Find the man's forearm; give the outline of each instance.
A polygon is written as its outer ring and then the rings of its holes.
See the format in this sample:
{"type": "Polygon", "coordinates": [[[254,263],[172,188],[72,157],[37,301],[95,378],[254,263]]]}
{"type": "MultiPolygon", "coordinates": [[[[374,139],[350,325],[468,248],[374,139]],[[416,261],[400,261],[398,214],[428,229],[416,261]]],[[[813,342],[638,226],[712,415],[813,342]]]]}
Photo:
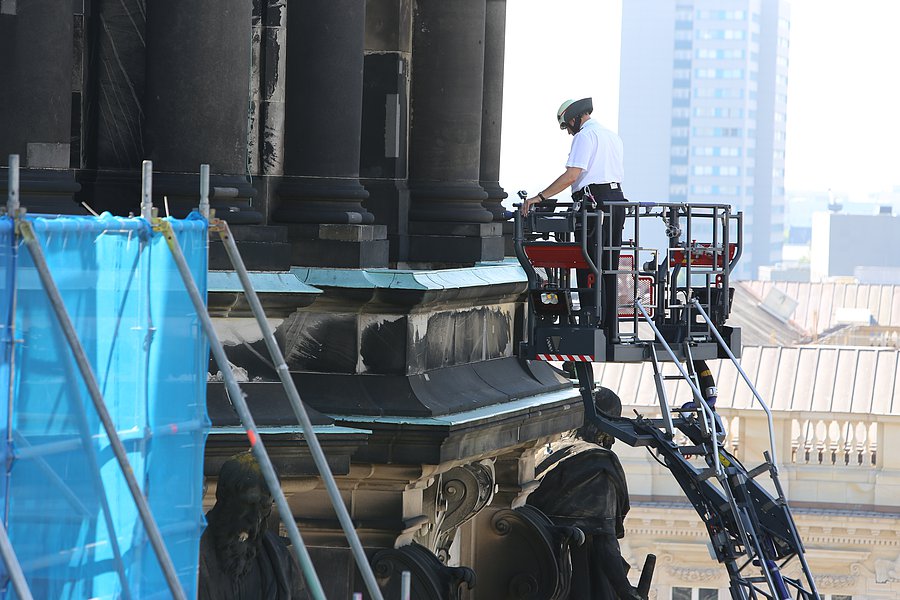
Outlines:
{"type": "Polygon", "coordinates": [[[544,196],[549,198],[562,192],[573,184],[576,180],[578,176],[579,172],[573,172],[573,169],[568,169],[563,173],[541,193],[544,196]]]}
{"type": "Polygon", "coordinates": [[[567,167],[566,171],[561,174],[556,180],[538,194],[525,200],[522,207],[523,214],[528,212],[531,206],[541,201],[541,195],[545,198],[550,198],[563,191],[575,182],[583,170],[576,167],[567,167]]]}

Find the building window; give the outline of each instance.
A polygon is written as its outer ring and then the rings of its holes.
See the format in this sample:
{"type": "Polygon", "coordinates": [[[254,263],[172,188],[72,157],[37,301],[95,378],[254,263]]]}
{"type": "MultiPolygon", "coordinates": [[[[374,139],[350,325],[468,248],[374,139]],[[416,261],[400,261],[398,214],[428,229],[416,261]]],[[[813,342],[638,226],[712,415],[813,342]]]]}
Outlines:
{"type": "Polygon", "coordinates": [[[701,59],[744,59],[745,53],[743,49],[731,49],[727,48],[723,49],[704,48],[696,49],[696,58],[701,59]]]}
{"type": "Polygon", "coordinates": [[[735,196],[740,195],[740,186],[713,186],[711,193],[728,196],[735,196]]]}
{"type": "Polygon", "coordinates": [[[689,6],[682,6],[684,5],[676,7],[675,19],[680,20],[690,20],[692,17],[692,8],[689,6]]]}
{"type": "Polygon", "coordinates": [[[730,98],[734,99],[739,98],[744,98],[744,89],[740,88],[715,88],[699,87],[694,89],[694,96],[700,98],[730,98]]]}
{"type": "MultiPolygon", "coordinates": [[[[726,30],[700,30],[696,31],[696,39],[701,40],[741,40],[745,39],[745,31],[737,29],[728,29],[726,30]]],[[[678,32],[676,31],[676,37],[678,32]]]]}
{"type": "Polygon", "coordinates": [[[674,587],[672,589],[672,600],[692,600],[692,591],[690,588],[674,587]]]}
{"type": "Polygon", "coordinates": [[[703,127],[696,127],[692,129],[692,134],[699,137],[701,136],[712,137],[739,137],[743,134],[741,128],[703,127]]]}
{"type": "Polygon", "coordinates": [[[736,166],[722,166],[717,168],[717,175],[722,176],[739,176],[739,168],[736,166]]]}

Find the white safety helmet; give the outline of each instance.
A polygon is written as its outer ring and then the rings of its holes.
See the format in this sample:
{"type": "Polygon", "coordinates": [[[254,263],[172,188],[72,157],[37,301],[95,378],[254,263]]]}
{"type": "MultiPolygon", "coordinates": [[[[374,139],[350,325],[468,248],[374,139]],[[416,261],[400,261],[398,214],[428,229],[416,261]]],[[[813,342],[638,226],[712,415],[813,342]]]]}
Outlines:
{"type": "MultiPolygon", "coordinates": [[[[568,128],[568,121],[586,113],[591,114],[593,109],[592,102],[592,98],[588,97],[579,100],[569,99],[563,102],[560,106],[557,112],[557,118],[560,128],[564,130],[568,128]]],[[[574,128],[574,132],[580,131],[580,119],[574,128]]]]}

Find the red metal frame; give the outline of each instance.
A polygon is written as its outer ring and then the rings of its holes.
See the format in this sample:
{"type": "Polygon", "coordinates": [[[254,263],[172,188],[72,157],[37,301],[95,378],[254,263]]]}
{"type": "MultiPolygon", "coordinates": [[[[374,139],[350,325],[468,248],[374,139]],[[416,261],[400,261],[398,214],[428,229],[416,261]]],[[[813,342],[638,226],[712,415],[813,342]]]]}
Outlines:
{"type": "Polygon", "coordinates": [[[584,256],[580,245],[553,242],[549,243],[538,243],[524,244],[523,249],[534,267],[553,268],[563,268],[588,269],[590,268],[584,256]]]}
{"type": "MultiPolygon", "coordinates": [[[[706,267],[714,267],[714,261],[713,257],[717,255],[716,268],[724,268],[724,252],[713,252],[713,244],[709,243],[695,243],[691,244],[691,266],[706,267]]],[[[687,266],[687,257],[686,252],[682,249],[674,249],[671,253],[669,262],[671,267],[678,265],[687,266]]],[[[731,261],[737,253],[737,243],[730,243],[728,246],[728,260],[731,261]]]]}

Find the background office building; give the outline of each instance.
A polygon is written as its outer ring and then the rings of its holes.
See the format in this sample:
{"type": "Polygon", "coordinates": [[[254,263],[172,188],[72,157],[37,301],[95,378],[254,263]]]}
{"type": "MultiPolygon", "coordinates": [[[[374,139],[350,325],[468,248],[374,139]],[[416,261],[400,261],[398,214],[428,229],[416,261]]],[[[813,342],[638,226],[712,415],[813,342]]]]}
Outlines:
{"type": "Polygon", "coordinates": [[[778,0],[667,0],[631,0],[623,3],[619,130],[627,149],[627,189],[630,200],[647,201],[722,202],[744,212],[744,251],[737,277],[756,278],[758,267],[780,261],[783,238],[784,202],[784,159],[786,116],[789,19],[788,3],[778,0]]]}

